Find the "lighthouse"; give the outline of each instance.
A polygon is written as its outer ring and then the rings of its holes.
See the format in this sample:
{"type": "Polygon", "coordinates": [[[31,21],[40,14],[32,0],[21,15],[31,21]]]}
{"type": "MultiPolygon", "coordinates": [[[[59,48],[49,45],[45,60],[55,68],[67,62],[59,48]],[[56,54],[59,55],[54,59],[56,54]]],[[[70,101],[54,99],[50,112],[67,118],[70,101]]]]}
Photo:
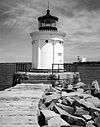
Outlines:
{"type": "Polygon", "coordinates": [[[58,19],[59,21],[58,17],[54,16],[53,17],[50,13],[50,9],[49,8],[46,10],[46,14],[42,16],[38,17],[38,30],[31,33],[30,34],[30,35],[32,39],[32,68],[35,69],[52,69],[52,64],[63,64],[64,62],[64,41],[65,33],[58,31],[57,25],[58,23],[58,19]]]}

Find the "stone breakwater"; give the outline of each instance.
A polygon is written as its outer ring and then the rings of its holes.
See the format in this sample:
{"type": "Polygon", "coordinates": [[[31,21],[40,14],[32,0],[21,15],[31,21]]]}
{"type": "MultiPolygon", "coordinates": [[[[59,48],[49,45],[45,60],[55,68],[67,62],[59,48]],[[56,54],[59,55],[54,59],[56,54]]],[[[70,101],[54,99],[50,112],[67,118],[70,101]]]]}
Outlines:
{"type": "Polygon", "coordinates": [[[18,84],[17,86],[7,89],[3,91],[0,91],[0,127],[39,127],[38,123],[37,122],[37,107],[39,100],[41,97],[43,93],[44,87],[46,87],[42,84],[18,84]]]}
{"type": "MultiPolygon", "coordinates": [[[[59,86],[51,87],[50,88],[45,90],[43,95],[39,102],[38,106],[39,108],[38,118],[38,122],[41,127],[100,127],[100,91],[97,91],[97,89],[95,89],[97,94],[93,94],[96,96],[93,96],[92,91],[92,89],[85,89],[85,84],[81,82],[77,82],[79,83],[73,85],[73,89],[71,84],[67,85],[69,86],[63,87],[59,86]]],[[[96,84],[96,81],[95,82],[96,84]]]]}

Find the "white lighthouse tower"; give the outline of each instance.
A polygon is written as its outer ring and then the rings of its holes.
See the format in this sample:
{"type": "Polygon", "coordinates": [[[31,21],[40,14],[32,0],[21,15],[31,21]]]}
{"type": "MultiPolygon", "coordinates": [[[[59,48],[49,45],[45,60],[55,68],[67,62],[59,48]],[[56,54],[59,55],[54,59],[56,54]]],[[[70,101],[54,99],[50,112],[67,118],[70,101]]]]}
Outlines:
{"type": "Polygon", "coordinates": [[[64,62],[64,44],[63,46],[64,41],[63,38],[65,37],[65,33],[59,32],[58,31],[57,27],[58,17],[53,16],[50,14],[50,10],[48,8],[46,14],[46,15],[39,17],[38,18],[38,31],[35,31],[30,34],[30,35],[32,39],[32,68],[35,69],[52,69],[52,64],[63,64],[64,62]]]}

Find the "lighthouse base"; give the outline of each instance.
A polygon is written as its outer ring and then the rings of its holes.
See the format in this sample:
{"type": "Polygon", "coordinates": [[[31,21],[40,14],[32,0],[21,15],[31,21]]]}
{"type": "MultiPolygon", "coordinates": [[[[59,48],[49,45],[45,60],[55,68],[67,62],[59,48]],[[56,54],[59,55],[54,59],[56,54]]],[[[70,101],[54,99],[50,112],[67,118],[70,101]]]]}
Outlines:
{"type": "Polygon", "coordinates": [[[33,67],[30,71],[30,72],[41,73],[53,73],[51,72],[57,73],[64,72],[64,69],[59,69],[61,70],[55,69],[33,69],[33,67]]]}

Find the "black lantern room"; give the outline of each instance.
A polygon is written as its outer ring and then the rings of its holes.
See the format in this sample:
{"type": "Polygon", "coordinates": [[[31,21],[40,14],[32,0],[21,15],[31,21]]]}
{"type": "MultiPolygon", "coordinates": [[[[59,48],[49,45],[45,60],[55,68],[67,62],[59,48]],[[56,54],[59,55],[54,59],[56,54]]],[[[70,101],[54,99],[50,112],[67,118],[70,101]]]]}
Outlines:
{"type": "Polygon", "coordinates": [[[39,30],[44,30],[51,31],[54,30],[52,31],[57,31],[57,26],[58,18],[54,16],[53,17],[50,13],[50,11],[48,8],[47,11],[46,15],[42,16],[38,18],[39,26],[39,30]]]}

